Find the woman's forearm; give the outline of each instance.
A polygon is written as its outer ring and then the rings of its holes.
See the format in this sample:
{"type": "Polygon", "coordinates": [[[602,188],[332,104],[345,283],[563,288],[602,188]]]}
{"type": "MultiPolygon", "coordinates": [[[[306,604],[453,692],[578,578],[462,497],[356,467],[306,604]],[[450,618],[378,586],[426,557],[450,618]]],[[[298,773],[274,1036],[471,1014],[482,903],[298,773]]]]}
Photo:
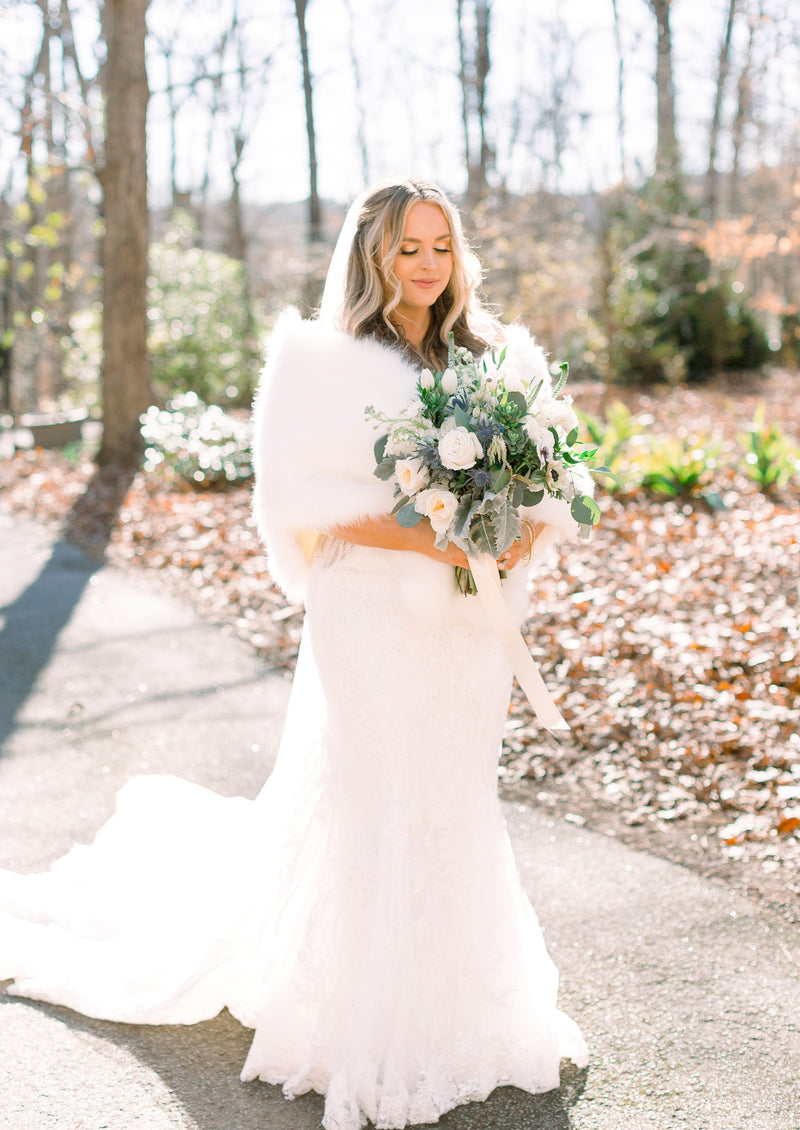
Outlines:
{"type": "Polygon", "coordinates": [[[418,552],[442,563],[467,567],[468,563],[465,554],[455,546],[449,545],[445,551],[435,549],[435,534],[428,519],[424,518],[413,528],[403,528],[392,515],[382,517],[365,519],[359,522],[335,526],[325,531],[333,536],[350,543],[386,549],[418,552]]]}

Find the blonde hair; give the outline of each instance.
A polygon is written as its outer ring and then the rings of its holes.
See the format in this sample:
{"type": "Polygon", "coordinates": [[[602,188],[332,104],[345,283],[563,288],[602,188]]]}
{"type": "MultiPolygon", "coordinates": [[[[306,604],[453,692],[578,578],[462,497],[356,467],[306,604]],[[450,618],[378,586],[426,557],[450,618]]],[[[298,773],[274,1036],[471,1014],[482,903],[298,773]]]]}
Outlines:
{"type": "Polygon", "coordinates": [[[479,301],[475,291],[482,278],[481,264],[467,244],[458,212],[439,187],[423,181],[413,179],[380,186],[368,193],[361,208],[347,266],[344,305],[339,318],[340,328],[358,338],[369,336],[397,345],[414,360],[439,363],[446,359],[449,334],[453,332],[456,345],[465,347],[478,355],[502,339],[500,324],[479,301]],[[417,202],[433,203],[441,209],[449,226],[452,252],[452,272],[447,287],[431,308],[430,326],[420,350],[414,349],[391,316],[401,300],[402,288],[393,266],[403,241],[408,213],[417,202]]]}

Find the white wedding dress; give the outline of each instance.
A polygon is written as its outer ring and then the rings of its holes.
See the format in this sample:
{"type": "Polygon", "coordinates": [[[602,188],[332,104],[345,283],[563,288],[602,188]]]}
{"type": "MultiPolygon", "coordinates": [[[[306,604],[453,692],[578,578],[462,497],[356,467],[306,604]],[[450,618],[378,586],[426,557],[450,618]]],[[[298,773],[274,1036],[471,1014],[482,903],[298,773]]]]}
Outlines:
{"type": "Polygon", "coordinates": [[[383,1129],[434,1121],[456,1104],[485,1098],[500,1083],[536,1092],[558,1087],[561,1056],[585,1065],[587,1049],[575,1024],[556,1009],[557,975],[517,873],[496,792],[496,760],[509,697],[511,670],[474,597],[460,597],[445,619],[412,616],[399,595],[409,554],[322,540],[312,563],[303,640],[278,765],[257,799],[225,798],[174,777],[137,777],[120,792],[118,810],[89,846],[77,846],[45,875],[20,876],[0,871],[0,979],[14,978],[12,992],[68,1006],[91,1016],[129,1022],[189,1023],[212,1017],[225,1006],[255,1034],[241,1077],[282,1084],[289,1097],[313,1089],[325,1094],[325,1130],[357,1130],[368,1118],[383,1129]]]}

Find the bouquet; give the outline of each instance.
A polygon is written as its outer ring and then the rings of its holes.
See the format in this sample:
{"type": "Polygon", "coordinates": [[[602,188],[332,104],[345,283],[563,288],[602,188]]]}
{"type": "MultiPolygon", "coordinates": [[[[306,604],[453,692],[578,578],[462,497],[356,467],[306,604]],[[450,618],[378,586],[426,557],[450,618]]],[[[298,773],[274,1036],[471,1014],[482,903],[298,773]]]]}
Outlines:
{"type": "MultiPolygon", "coordinates": [[[[447,368],[443,371],[421,370],[413,400],[399,417],[392,418],[368,405],[364,414],[385,431],[375,444],[375,476],[382,480],[394,480],[396,504],[392,512],[403,527],[412,527],[427,516],[436,534],[435,547],[443,549],[452,542],[469,554],[488,553],[497,558],[519,538],[522,524],[521,507],[535,507],[547,495],[570,502],[570,511],[585,537],[599,518],[599,508],[591,497],[576,490],[574,469],[589,462],[595,453],[578,445],[578,421],[569,397],[561,395],[569,367],[562,364],[560,378],[553,392],[544,389],[544,381],[527,385],[505,361],[506,351],[478,360],[465,348],[455,348],[451,333],[447,368]]],[[[476,592],[470,569],[456,568],[456,584],[465,593],[476,592]]]]}

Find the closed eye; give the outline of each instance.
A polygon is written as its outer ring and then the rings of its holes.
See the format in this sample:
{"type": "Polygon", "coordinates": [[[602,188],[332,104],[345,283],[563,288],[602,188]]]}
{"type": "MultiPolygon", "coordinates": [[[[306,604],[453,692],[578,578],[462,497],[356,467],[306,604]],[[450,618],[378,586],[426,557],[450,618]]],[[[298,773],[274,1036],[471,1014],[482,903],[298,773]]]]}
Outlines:
{"type": "MultiPolygon", "coordinates": [[[[400,249],[399,254],[405,256],[412,256],[417,254],[419,249],[415,248],[416,249],[400,249]]],[[[434,251],[440,254],[452,254],[452,249],[448,247],[434,247],[434,251]]]]}

